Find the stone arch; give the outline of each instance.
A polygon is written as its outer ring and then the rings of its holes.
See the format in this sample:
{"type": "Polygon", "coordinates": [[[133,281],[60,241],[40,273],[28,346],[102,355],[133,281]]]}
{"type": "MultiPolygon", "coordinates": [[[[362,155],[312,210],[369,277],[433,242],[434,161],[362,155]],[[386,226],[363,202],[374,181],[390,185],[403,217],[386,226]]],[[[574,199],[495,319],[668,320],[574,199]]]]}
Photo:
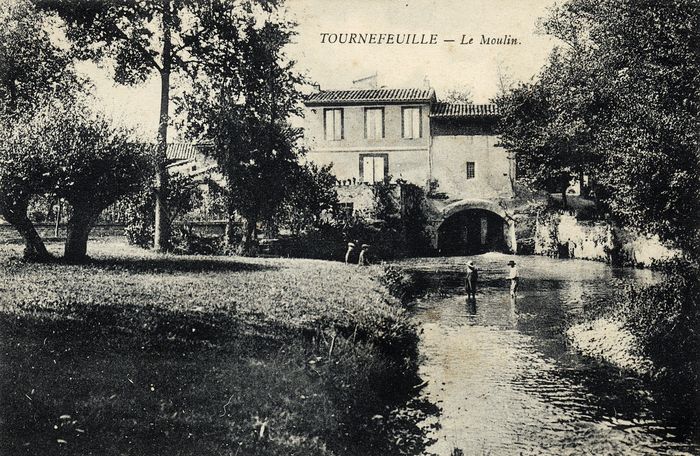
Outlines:
{"type": "MultiPolygon", "coordinates": [[[[488,223],[493,225],[493,221],[500,220],[502,224],[502,232],[503,250],[512,253],[516,253],[517,249],[514,218],[499,205],[492,201],[481,199],[464,199],[445,206],[441,212],[440,221],[436,228],[436,245],[439,249],[441,245],[441,236],[448,236],[444,229],[449,229],[451,224],[460,224],[459,217],[463,218],[471,213],[478,215],[492,221],[488,223]]],[[[493,230],[498,228],[490,228],[493,230]]]]}

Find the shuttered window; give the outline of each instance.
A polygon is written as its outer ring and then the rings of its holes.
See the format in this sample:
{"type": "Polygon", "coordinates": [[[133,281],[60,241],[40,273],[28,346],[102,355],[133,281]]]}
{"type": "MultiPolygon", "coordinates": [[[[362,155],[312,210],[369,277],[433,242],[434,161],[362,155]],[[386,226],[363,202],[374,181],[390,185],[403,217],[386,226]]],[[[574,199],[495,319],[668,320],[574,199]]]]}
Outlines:
{"type": "Polygon", "coordinates": [[[336,108],[332,109],[324,109],[324,124],[325,140],[340,140],[344,138],[343,115],[343,109],[336,108]]]}
{"type": "Polygon", "coordinates": [[[384,137],[384,108],[365,108],[365,138],[370,139],[380,139],[384,137]]]}
{"type": "Polygon", "coordinates": [[[422,136],[421,107],[404,107],[402,110],[402,138],[412,139],[421,138],[422,136]]]}

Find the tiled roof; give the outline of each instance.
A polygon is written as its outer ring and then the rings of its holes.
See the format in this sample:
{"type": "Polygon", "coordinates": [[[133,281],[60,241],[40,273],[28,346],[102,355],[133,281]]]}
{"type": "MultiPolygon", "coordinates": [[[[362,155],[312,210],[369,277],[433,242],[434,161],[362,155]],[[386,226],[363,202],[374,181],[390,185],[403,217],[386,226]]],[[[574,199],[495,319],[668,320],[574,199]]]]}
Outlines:
{"type": "Polygon", "coordinates": [[[449,118],[472,117],[491,117],[500,115],[496,104],[457,104],[440,102],[432,105],[431,110],[430,117],[437,118],[449,118]]]}
{"type": "Polygon", "coordinates": [[[168,160],[191,160],[196,159],[197,155],[202,154],[199,152],[197,144],[189,143],[168,143],[167,151],[166,156],[168,160]]]}
{"type": "Polygon", "coordinates": [[[373,103],[379,103],[430,102],[434,97],[434,91],[431,89],[356,89],[354,90],[336,90],[322,91],[309,95],[304,102],[308,105],[356,104],[373,103]]]}

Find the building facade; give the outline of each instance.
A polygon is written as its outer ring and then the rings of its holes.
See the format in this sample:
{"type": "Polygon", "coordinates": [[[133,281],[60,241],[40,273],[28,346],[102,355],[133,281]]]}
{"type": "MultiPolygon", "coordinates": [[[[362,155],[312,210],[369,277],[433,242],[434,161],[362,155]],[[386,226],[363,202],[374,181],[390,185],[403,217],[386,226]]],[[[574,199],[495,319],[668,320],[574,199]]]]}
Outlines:
{"type": "Polygon", "coordinates": [[[310,95],[305,101],[305,133],[308,150],[307,159],[319,165],[331,164],[338,181],[341,201],[360,210],[367,200],[367,188],[377,182],[409,182],[441,196],[429,200],[430,217],[434,226],[434,247],[439,250],[450,249],[460,253],[490,249],[515,251],[514,226],[501,209],[503,201],[513,198],[514,160],[500,144],[494,130],[499,116],[495,105],[454,104],[439,102],[433,89],[355,89],[322,91],[310,95]]]}
{"type": "Polygon", "coordinates": [[[441,192],[455,198],[506,198],[512,196],[513,163],[505,149],[499,146],[494,130],[498,115],[495,105],[474,105],[438,103],[433,90],[416,89],[323,90],[306,98],[305,128],[309,150],[308,159],[320,165],[333,164],[333,169],[340,183],[369,184],[387,179],[392,181],[403,180],[423,187],[436,180],[441,192]]]}

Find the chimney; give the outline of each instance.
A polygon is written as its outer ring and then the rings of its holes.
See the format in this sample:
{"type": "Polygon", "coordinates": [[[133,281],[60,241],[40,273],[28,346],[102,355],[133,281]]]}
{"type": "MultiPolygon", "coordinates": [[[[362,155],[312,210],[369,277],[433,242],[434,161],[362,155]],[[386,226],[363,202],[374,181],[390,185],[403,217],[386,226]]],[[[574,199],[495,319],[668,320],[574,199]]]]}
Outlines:
{"type": "Polygon", "coordinates": [[[376,89],[378,85],[378,73],[376,72],[372,75],[368,76],[352,81],[353,88],[360,89],[376,89]]]}

